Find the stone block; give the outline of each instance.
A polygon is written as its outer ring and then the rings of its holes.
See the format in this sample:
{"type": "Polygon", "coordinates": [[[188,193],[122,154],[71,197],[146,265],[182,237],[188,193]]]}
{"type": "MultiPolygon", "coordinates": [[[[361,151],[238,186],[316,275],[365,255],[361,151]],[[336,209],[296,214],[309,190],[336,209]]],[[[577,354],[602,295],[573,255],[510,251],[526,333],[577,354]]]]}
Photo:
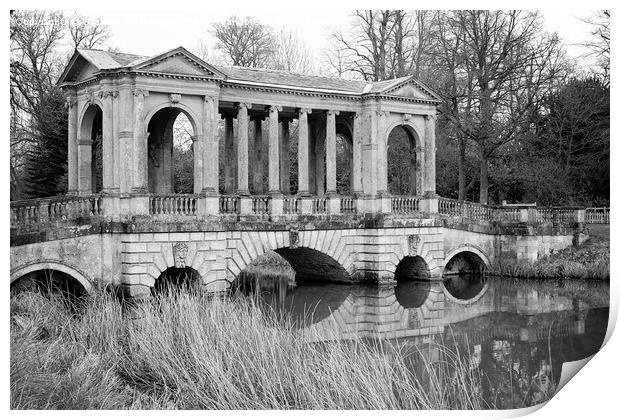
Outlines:
{"type": "Polygon", "coordinates": [[[193,241],[202,241],[204,238],[204,233],[202,232],[190,232],[190,240],[193,241]]]}
{"type": "Polygon", "coordinates": [[[169,235],[170,239],[168,239],[172,242],[178,242],[189,241],[190,239],[189,232],[171,232],[169,235]]]}

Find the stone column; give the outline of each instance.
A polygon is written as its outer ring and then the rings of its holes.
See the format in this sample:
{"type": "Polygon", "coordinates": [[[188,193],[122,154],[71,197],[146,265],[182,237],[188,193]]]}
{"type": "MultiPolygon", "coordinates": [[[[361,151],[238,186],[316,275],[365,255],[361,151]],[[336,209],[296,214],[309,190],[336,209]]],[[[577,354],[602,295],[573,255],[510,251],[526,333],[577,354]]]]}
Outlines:
{"type": "Polygon", "coordinates": [[[78,158],[78,134],[77,109],[78,111],[77,101],[75,97],[71,95],[67,99],[66,103],[68,112],[68,151],[67,149],[68,157],[68,194],[72,195],[78,193],[78,179],[79,175],[78,158]]]}
{"type": "Polygon", "coordinates": [[[308,145],[309,141],[308,122],[308,115],[313,111],[310,109],[300,109],[299,112],[298,141],[298,194],[304,196],[309,196],[309,162],[308,164],[309,156],[308,157],[309,150],[308,145]]]}
{"type": "Polygon", "coordinates": [[[247,147],[252,152],[250,159],[252,166],[252,185],[254,194],[262,194],[264,191],[263,175],[264,167],[264,157],[265,153],[262,132],[262,126],[263,116],[254,116],[253,118],[254,128],[254,135],[252,140],[249,140],[253,143],[253,147],[247,147]]]}
{"type": "Polygon", "coordinates": [[[134,89],[133,94],[134,94],[133,147],[133,171],[132,192],[134,195],[147,194],[148,190],[148,143],[147,122],[144,121],[144,102],[149,93],[148,91],[140,89],[134,89]]]}
{"type": "Polygon", "coordinates": [[[217,97],[205,96],[203,106],[203,116],[202,120],[203,124],[202,161],[202,189],[200,192],[204,197],[204,206],[201,206],[201,214],[206,215],[219,214],[219,155],[218,122],[219,117],[218,110],[218,101],[217,97]]]}
{"type": "Polygon", "coordinates": [[[279,138],[280,142],[280,189],[283,194],[288,195],[290,194],[290,164],[289,151],[290,141],[289,120],[284,118],[280,124],[280,134],[279,138]]]}
{"type": "Polygon", "coordinates": [[[80,195],[88,195],[92,194],[92,139],[88,138],[80,138],[77,142],[77,161],[79,165],[77,177],[77,188],[80,195]]]}
{"type": "Polygon", "coordinates": [[[130,193],[133,188],[134,157],[133,148],[133,140],[134,136],[133,129],[133,97],[129,86],[125,85],[119,92],[118,111],[119,124],[120,164],[120,189],[121,193],[130,193]]]}
{"type": "Polygon", "coordinates": [[[248,111],[251,107],[251,104],[239,103],[238,106],[238,140],[237,163],[237,170],[238,174],[237,185],[237,194],[242,195],[249,195],[248,182],[248,111]]]}
{"type": "Polygon", "coordinates": [[[282,107],[273,105],[269,107],[269,148],[268,152],[269,170],[269,187],[268,189],[270,194],[280,194],[280,148],[279,124],[278,117],[279,113],[282,109],[282,107]]]}
{"type": "Polygon", "coordinates": [[[114,143],[113,124],[113,96],[118,94],[118,92],[107,90],[100,92],[100,97],[103,103],[102,118],[102,158],[103,174],[102,191],[108,194],[115,192],[115,168],[116,165],[114,151],[115,147],[114,143]]]}
{"type": "Polygon", "coordinates": [[[205,147],[204,140],[204,134],[199,134],[191,137],[192,141],[193,155],[194,188],[193,194],[199,194],[203,191],[204,187],[204,151],[205,147]]]}
{"type": "Polygon", "coordinates": [[[377,142],[377,149],[378,159],[377,174],[378,178],[377,187],[377,195],[383,195],[387,194],[387,143],[387,139],[385,134],[386,126],[386,120],[389,114],[387,111],[378,111],[377,114],[378,119],[377,124],[377,132],[376,136],[377,142]]]}
{"type": "Polygon", "coordinates": [[[353,127],[352,152],[352,173],[351,188],[353,195],[360,195],[363,193],[362,186],[362,146],[361,117],[360,113],[355,113],[353,127]]]}
{"type": "Polygon", "coordinates": [[[430,196],[435,196],[436,186],[435,171],[436,173],[435,162],[436,147],[435,144],[435,122],[436,118],[435,115],[425,115],[425,139],[424,156],[425,154],[424,163],[424,194],[430,196]]]}
{"type": "Polygon", "coordinates": [[[225,130],[224,134],[225,136],[224,153],[225,157],[224,178],[225,181],[224,190],[226,194],[232,194],[235,189],[235,166],[236,158],[234,155],[234,131],[233,116],[225,116],[225,130]]]}
{"type": "Polygon", "coordinates": [[[326,192],[328,195],[332,195],[336,194],[336,167],[337,161],[336,138],[336,123],[335,118],[339,113],[339,111],[328,110],[326,116],[326,188],[326,192]]]}
{"type": "Polygon", "coordinates": [[[268,173],[269,179],[268,191],[271,196],[271,213],[274,217],[283,214],[283,197],[280,191],[280,151],[279,114],[282,110],[282,107],[273,105],[269,107],[269,136],[268,157],[269,169],[268,173]]]}

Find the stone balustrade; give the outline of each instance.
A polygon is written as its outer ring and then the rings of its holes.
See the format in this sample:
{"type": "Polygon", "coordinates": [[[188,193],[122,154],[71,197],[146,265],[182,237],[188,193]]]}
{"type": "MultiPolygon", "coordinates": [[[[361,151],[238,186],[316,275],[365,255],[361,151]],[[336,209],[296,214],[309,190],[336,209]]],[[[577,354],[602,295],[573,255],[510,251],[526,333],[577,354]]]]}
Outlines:
{"type": "Polygon", "coordinates": [[[193,194],[159,194],[155,195],[151,195],[149,201],[149,209],[151,215],[193,216],[197,215],[199,195],[193,194]]]}
{"type": "Polygon", "coordinates": [[[391,203],[392,213],[400,215],[409,215],[418,214],[420,211],[420,201],[419,197],[413,196],[395,196],[391,198],[391,203]]]}
{"type": "Polygon", "coordinates": [[[610,222],[609,207],[602,207],[598,208],[585,208],[585,222],[589,224],[609,224],[610,222]]]}
{"type": "MultiPolygon", "coordinates": [[[[212,197],[196,194],[150,194],[148,198],[148,214],[153,217],[166,219],[187,217],[194,219],[208,218],[218,215],[253,216],[264,219],[265,216],[277,218],[295,218],[302,215],[319,217],[336,215],[341,218],[354,217],[360,212],[367,213],[369,199],[364,197],[361,205],[358,198],[349,196],[225,195],[212,197]],[[216,209],[220,209],[216,215],[212,213],[216,209]]],[[[609,223],[609,209],[582,209],[563,207],[540,207],[512,205],[508,206],[494,206],[443,198],[424,198],[413,196],[376,197],[375,202],[381,205],[381,212],[399,217],[451,217],[480,223],[525,223],[534,225],[549,224],[556,226],[569,226],[575,223],[609,223]],[[429,202],[435,202],[433,207],[429,202]]],[[[108,196],[93,195],[89,196],[64,196],[11,202],[11,227],[23,231],[36,231],[46,224],[80,220],[91,217],[102,218],[111,217],[122,220],[124,216],[117,211],[111,212],[119,206],[105,205],[106,201],[115,199],[108,196]]]]}

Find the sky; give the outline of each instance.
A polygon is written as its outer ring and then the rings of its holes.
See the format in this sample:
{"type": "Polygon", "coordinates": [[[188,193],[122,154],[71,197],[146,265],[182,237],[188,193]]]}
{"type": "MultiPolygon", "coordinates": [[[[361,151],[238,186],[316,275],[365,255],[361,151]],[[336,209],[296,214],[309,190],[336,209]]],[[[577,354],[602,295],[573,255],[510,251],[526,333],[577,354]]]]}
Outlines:
{"type": "MultiPolygon", "coordinates": [[[[309,10],[289,9],[247,9],[242,10],[228,9],[218,9],[191,11],[183,10],[126,10],[122,12],[101,10],[97,11],[78,10],[79,13],[91,18],[100,18],[102,22],[109,26],[113,35],[107,42],[108,46],[117,47],[123,52],[145,55],[153,55],[182,45],[190,51],[196,51],[201,40],[212,50],[214,42],[207,30],[212,23],[225,20],[233,14],[240,16],[250,16],[277,29],[283,27],[297,32],[298,36],[315,52],[315,56],[320,56],[320,51],[328,47],[330,34],[348,24],[351,11],[345,9],[325,10],[313,9],[309,10]]],[[[541,10],[548,31],[558,33],[565,43],[567,54],[572,58],[578,58],[584,51],[576,45],[589,39],[591,28],[581,20],[592,15],[594,10],[576,9],[572,10],[541,10]]]]}

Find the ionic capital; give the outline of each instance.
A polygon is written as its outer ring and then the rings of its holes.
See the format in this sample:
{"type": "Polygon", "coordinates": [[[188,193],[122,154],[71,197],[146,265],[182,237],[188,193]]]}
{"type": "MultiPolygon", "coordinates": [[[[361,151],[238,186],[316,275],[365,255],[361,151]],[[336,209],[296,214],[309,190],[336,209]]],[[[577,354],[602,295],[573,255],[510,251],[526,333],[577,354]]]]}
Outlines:
{"type": "Polygon", "coordinates": [[[141,89],[137,89],[137,88],[133,90],[134,97],[135,96],[139,98],[143,98],[149,96],[149,91],[147,90],[141,89]]]}
{"type": "Polygon", "coordinates": [[[251,103],[247,103],[239,102],[241,103],[236,103],[235,106],[238,109],[245,109],[247,110],[252,108],[252,104],[251,103]]]}
{"type": "Polygon", "coordinates": [[[276,105],[269,105],[268,108],[269,113],[282,112],[283,108],[282,106],[276,105]]]}
{"type": "Polygon", "coordinates": [[[298,110],[299,114],[310,114],[312,113],[312,109],[306,108],[299,108],[298,110]]]}
{"type": "Polygon", "coordinates": [[[65,104],[68,109],[70,109],[74,107],[77,103],[77,99],[74,96],[70,96],[66,98],[65,104]]]}
{"type": "Polygon", "coordinates": [[[104,99],[108,97],[117,98],[119,94],[120,93],[116,90],[103,90],[99,92],[99,97],[102,99],[104,99]]]}
{"type": "Polygon", "coordinates": [[[435,121],[437,117],[436,116],[435,114],[428,114],[424,116],[424,117],[427,122],[435,121]]]}
{"type": "Polygon", "coordinates": [[[326,114],[330,116],[335,115],[333,116],[339,115],[340,111],[336,110],[328,110],[327,109],[326,114]]]}
{"type": "Polygon", "coordinates": [[[377,115],[380,117],[384,117],[389,116],[390,112],[389,111],[385,111],[381,110],[382,111],[377,111],[377,115]]]}

